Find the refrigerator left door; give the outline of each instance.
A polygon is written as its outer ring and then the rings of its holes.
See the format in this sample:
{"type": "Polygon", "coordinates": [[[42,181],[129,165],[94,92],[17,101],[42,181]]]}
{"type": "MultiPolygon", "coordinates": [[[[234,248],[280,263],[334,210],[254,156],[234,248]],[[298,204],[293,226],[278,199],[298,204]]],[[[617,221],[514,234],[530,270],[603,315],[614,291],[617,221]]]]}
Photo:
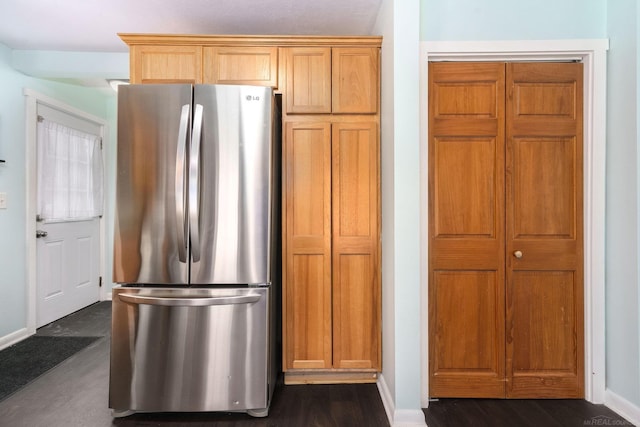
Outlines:
{"type": "Polygon", "coordinates": [[[129,284],[178,285],[188,284],[188,226],[185,218],[188,209],[186,192],[188,188],[186,168],[191,128],[192,85],[122,85],[118,93],[118,118],[116,203],[113,276],[114,282],[129,284]]]}

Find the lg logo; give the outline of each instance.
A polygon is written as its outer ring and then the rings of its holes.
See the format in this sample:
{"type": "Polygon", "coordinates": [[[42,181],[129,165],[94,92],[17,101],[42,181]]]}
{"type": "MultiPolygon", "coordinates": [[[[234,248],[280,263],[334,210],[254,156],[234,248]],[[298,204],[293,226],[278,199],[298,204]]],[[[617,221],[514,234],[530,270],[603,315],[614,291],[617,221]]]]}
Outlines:
{"type": "Polygon", "coordinates": [[[259,101],[261,97],[252,95],[247,95],[246,98],[247,101],[259,101]]]}

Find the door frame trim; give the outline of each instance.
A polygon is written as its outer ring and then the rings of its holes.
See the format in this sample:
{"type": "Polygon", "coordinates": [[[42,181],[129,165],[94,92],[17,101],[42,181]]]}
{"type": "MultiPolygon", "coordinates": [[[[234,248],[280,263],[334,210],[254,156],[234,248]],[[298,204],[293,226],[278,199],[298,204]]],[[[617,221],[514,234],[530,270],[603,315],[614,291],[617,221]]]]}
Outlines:
{"type": "MultiPolygon", "coordinates": [[[[36,215],[37,205],[37,176],[36,163],[37,121],[37,105],[41,104],[96,124],[101,128],[100,137],[106,141],[107,122],[101,118],[93,115],[50,97],[28,88],[23,88],[23,94],[25,98],[25,141],[26,145],[25,164],[25,185],[27,193],[25,210],[26,214],[25,222],[26,256],[27,263],[26,268],[26,280],[27,336],[31,335],[36,333],[37,289],[37,266],[35,233],[36,227],[34,219],[36,215]]],[[[99,245],[100,249],[99,260],[99,275],[104,278],[105,264],[104,254],[105,230],[104,216],[99,219],[99,245]]],[[[99,291],[99,301],[107,299],[104,285],[99,291]]]]}
{"type": "Polygon", "coordinates": [[[584,292],[585,400],[594,403],[605,403],[605,312],[604,307],[605,291],[605,188],[606,138],[606,53],[609,47],[609,39],[574,40],[478,41],[441,41],[420,43],[420,148],[421,272],[421,403],[422,407],[428,407],[429,397],[428,280],[428,92],[428,61],[581,61],[584,65],[584,151],[583,155],[584,193],[584,292]]]}

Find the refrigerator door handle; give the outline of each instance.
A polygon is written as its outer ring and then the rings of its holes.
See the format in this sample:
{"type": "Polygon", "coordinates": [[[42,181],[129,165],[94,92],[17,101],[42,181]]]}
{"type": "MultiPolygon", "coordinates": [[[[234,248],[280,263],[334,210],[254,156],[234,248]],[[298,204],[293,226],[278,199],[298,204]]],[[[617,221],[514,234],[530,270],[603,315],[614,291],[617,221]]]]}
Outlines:
{"type": "Polygon", "coordinates": [[[194,120],[189,167],[189,217],[190,227],[189,232],[191,244],[191,250],[192,262],[199,262],[201,253],[199,225],[200,197],[200,149],[203,121],[203,106],[196,103],[194,111],[194,120]]]}
{"type": "Polygon", "coordinates": [[[187,205],[186,180],[186,149],[190,111],[190,105],[187,104],[182,106],[177,145],[175,180],[176,227],[178,240],[178,252],[180,262],[187,263],[187,246],[188,224],[186,216],[187,205]]]}
{"type": "Polygon", "coordinates": [[[210,297],[194,297],[190,298],[158,297],[124,294],[119,294],[120,301],[136,304],[140,304],[162,306],[182,306],[195,307],[221,305],[248,304],[257,302],[261,297],[261,295],[248,295],[232,296],[210,297]]]}

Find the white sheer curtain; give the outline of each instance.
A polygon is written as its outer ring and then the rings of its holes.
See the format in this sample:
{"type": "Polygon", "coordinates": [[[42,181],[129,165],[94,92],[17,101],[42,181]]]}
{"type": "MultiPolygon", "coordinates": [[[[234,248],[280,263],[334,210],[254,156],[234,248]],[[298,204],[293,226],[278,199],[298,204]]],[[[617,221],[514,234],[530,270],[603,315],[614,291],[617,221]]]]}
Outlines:
{"type": "Polygon", "coordinates": [[[37,211],[41,219],[58,221],[87,219],[103,215],[103,163],[99,137],[73,129],[46,119],[42,119],[38,122],[37,133],[38,191],[37,211]]]}

